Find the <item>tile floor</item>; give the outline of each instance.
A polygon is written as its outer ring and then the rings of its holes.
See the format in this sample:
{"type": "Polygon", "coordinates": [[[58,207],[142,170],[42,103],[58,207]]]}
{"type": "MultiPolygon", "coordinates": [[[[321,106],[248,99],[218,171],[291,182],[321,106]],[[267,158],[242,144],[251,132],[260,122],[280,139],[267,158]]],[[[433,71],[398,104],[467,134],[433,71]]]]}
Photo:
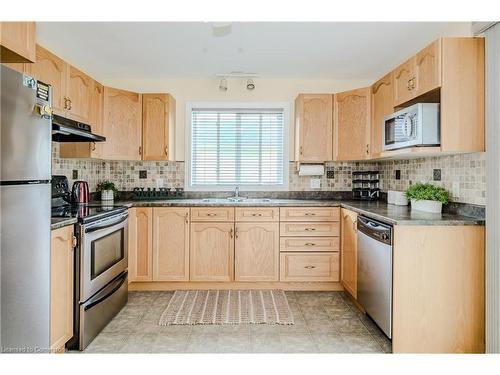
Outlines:
{"type": "Polygon", "coordinates": [[[391,343],[371,320],[359,311],[342,292],[286,292],[295,321],[295,325],[206,325],[184,326],[159,326],[158,321],[174,292],[130,292],[128,305],[114,318],[86,349],[86,353],[391,353],[391,343]]]}

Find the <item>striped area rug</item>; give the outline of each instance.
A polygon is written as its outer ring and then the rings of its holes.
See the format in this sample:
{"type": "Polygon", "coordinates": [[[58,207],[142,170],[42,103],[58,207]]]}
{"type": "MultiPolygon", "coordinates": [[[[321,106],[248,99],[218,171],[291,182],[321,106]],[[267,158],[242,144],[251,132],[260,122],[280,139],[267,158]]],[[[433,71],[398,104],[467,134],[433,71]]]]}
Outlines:
{"type": "Polygon", "coordinates": [[[165,325],[228,324],[280,324],[285,325],[294,324],[293,316],[290,310],[286,296],[283,290],[210,290],[208,291],[176,291],[160,318],[159,325],[165,325]]]}

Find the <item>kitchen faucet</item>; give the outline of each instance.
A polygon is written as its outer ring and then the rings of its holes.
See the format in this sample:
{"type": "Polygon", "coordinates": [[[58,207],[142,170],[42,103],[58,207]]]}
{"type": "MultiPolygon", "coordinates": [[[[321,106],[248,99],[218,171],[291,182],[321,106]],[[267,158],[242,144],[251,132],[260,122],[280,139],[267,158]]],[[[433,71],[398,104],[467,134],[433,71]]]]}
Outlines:
{"type": "Polygon", "coordinates": [[[239,185],[236,185],[235,189],[235,193],[234,197],[237,198],[239,198],[239,185]]]}

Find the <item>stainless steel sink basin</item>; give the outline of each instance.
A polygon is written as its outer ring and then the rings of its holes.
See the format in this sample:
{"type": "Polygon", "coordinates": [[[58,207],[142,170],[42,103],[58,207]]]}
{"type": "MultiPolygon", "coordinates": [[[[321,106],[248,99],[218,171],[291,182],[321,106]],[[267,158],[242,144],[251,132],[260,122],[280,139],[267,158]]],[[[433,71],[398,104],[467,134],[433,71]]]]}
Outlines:
{"type": "Polygon", "coordinates": [[[256,198],[234,197],[229,197],[227,198],[206,198],[202,199],[203,204],[204,203],[210,203],[215,204],[228,203],[226,202],[236,203],[255,204],[270,203],[272,200],[268,198],[256,198]]]}

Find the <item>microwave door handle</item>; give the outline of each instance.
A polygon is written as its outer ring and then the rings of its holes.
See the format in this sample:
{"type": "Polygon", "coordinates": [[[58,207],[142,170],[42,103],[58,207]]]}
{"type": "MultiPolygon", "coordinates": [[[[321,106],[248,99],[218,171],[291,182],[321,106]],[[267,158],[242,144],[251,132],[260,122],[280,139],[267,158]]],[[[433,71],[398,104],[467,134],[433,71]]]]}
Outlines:
{"type": "Polygon", "coordinates": [[[120,220],[111,222],[111,223],[99,226],[92,227],[87,229],[85,229],[85,233],[91,233],[100,230],[108,228],[114,226],[123,222],[128,218],[128,215],[123,216],[120,220]]]}

